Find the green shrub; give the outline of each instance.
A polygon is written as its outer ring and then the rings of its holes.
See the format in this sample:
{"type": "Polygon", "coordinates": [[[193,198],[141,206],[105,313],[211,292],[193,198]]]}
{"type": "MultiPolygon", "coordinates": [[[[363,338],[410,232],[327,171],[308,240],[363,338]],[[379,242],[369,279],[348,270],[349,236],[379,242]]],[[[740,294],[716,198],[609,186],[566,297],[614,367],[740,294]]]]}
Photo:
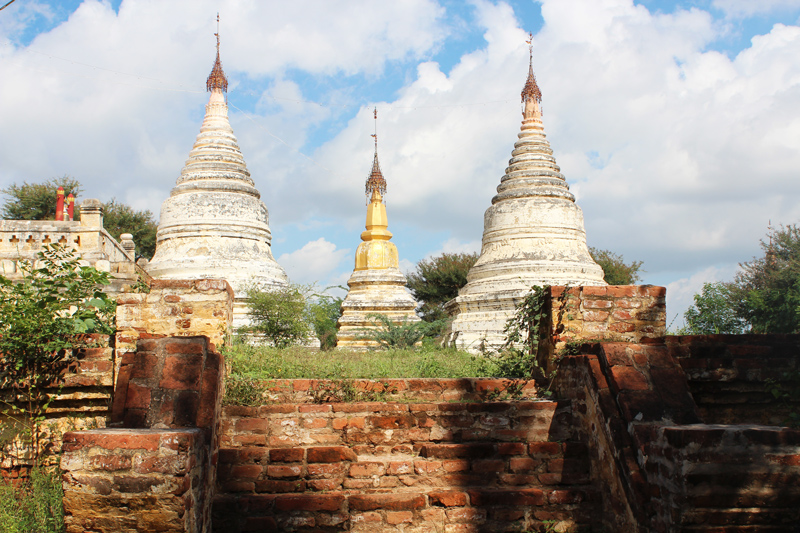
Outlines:
{"type": "Polygon", "coordinates": [[[57,469],[48,469],[37,467],[32,470],[30,478],[15,487],[6,481],[0,481],[0,533],[62,533],[64,529],[63,494],[61,479],[61,472],[57,469]]]}
{"type": "Polygon", "coordinates": [[[373,328],[363,330],[359,337],[377,342],[383,348],[412,348],[424,338],[441,334],[445,321],[439,320],[432,322],[419,321],[413,322],[406,320],[397,322],[382,314],[371,313],[366,316],[370,321],[373,328]]]}

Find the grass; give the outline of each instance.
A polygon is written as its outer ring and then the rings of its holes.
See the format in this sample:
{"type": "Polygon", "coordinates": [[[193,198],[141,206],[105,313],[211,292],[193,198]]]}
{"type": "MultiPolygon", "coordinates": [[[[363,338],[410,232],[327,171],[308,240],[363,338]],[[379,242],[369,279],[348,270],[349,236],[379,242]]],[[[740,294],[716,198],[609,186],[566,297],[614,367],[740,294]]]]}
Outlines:
{"type": "Polygon", "coordinates": [[[29,479],[15,487],[8,482],[0,479],[0,533],[60,533],[64,531],[63,496],[60,470],[37,467],[33,469],[29,479]]]}
{"type": "Polygon", "coordinates": [[[415,349],[391,349],[362,352],[345,350],[339,350],[323,352],[305,347],[295,346],[284,349],[240,344],[224,348],[224,354],[232,376],[257,379],[339,379],[440,378],[483,377],[495,375],[494,364],[485,358],[454,349],[444,349],[433,346],[425,346],[415,349]]]}

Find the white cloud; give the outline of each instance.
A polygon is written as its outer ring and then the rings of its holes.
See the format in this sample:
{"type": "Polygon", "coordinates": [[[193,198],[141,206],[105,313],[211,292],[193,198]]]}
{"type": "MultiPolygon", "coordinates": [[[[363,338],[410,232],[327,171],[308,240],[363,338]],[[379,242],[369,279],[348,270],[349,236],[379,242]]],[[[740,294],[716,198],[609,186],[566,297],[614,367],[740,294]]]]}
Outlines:
{"type": "MultiPolygon", "coordinates": [[[[295,283],[305,284],[318,282],[323,286],[329,285],[328,279],[338,267],[341,261],[351,254],[349,249],[337,249],[336,245],[322,238],[318,239],[307,243],[302,247],[294,252],[282,254],[277,258],[277,262],[285,269],[291,281],[295,283]]],[[[337,282],[341,276],[337,276],[337,282]]]]}
{"type": "Polygon", "coordinates": [[[704,284],[722,281],[732,281],[736,273],[739,269],[737,264],[720,266],[711,266],[695,273],[689,277],[679,279],[667,285],[667,305],[668,315],[667,320],[671,330],[684,326],[684,313],[694,302],[693,295],[700,293],[704,284]]]}

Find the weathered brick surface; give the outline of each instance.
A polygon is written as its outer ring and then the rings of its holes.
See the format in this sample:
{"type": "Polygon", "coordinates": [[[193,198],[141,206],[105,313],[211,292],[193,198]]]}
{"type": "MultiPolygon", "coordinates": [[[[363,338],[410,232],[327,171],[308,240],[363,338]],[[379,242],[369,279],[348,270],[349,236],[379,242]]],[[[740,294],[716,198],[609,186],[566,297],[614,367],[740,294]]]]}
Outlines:
{"type": "MultiPolygon", "coordinates": [[[[433,401],[422,403],[371,402],[327,405],[281,404],[256,408],[225,407],[223,414],[217,497],[214,514],[215,531],[236,532],[267,526],[280,531],[448,531],[475,530],[498,531],[542,528],[544,520],[555,520],[564,527],[589,525],[599,502],[591,481],[586,445],[573,442],[569,402],[519,400],[499,402],[441,402],[442,397],[462,397],[506,386],[503,380],[402,380],[401,391],[411,391],[433,401]]],[[[295,387],[291,382],[280,384],[293,391],[314,390],[315,381],[295,387]]]]}
{"type": "Polygon", "coordinates": [[[666,337],[666,349],[680,363],[689,379],[689,386],[703,421],[712,424],[750,424],[783,425],[787,419],[790,411],[800,409],[800,405],[791,406],[777,401],[767,390],[766,381],[770,379],[785,383],[787,374],[800,369],[800,335],[704,335],[700,336],[666,337]]]}
{"type": "Polygon", "coordinates": [[[162,430],[140,429],[108,429],[66,433],[65,438],[65,449],[61,459],[61,467],[63,471],[65,518],[68,533],[91,531],[151,531],[183,533],[203,531],[205,499],[203,481],[205,474],[204,467],[207,462],[207,447],[203,431],[196,429],[162,430]]]}

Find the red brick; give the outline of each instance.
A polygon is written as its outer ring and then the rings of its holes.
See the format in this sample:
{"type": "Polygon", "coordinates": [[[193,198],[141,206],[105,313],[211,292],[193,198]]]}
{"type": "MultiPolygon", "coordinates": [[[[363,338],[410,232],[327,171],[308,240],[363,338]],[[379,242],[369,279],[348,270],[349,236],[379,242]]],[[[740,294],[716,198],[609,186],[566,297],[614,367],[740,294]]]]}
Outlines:
{"type": "Polygon", "coordinates": [[[413,473],[414,469],[412,461],[392,461],[388,463],[387,473],[391,475],[404,474],[408,474],[413,473]]]}
{"type": "Polygon", "coordinates": [[[526,445],[520,442],[515,443],[501,443],[497,445],[497,453],[500,455],[524,455],[526,452],[526,445]]]}
{"type": "Polygon", "coordinates": [[[582,289],[582,294],[585,296],[605,296],[607,293],[607,286],[583,286],[582,289]]]}
{"type": "Polygon", "coordinates": [[[632,367],[624,366],[613,366],[611,370],[612,377],[618,390],[648,390],[649,386],[645,377],[642,373],[632,367]]]}
{"type": "Polygon", "coordinates": [[[584,309],[608,309],[613,307],[613,303],[608,300],[602,300],[588,299],[583,302],[584,309]]]}
{"type": "Polygon", "coordinates": [[[193,355],[203,355],[206,351],[206,343],[204,338],[178,338],[172,337],[165,341],[164,346],[165,352],[168,354],[193,355]]]}
{"type": "Polygon", "coordinates": [[[341,489],[342,483],[342,479],[311,479],[306,482],[308,486],[311,490],[324,491],[331,491],[341,489]]]}
{"type": "Polygon", "coordinates": [[[354,511],[370,511],[377,510],[394,511],[412,510],[424,508],[426,504],[424,495],[418,494],[394,493],[393,494],[349,495],[348,500],[350,509],[354,511]]]}
{"type": "Polygon", "coordinates": [[[431,473],[436,471],[442,467],[442,461],[429,461],[415,460],[414,463],[414,469],[417,474],[422,474],[431,473]]]}
{"type": "Polygon", "coordinates": [[[420,452],[420,456],[430,458],[480,458],[490,456],[494,454],[494,445],[486,443],[478,444],[431,444],[423,446],[420,452]]]}
{"type": "Polygon", "coordinates": [[[530,455],[536,455],[540,454],[555,455],[561,453],[562,449],[561,444],[556,442],[532,442],[534,443],[529,443],[528,448],[530,455]]]}
{"type": "Polygon", "coordinates": [[[584,321],[589,322],[603,322],[607,320],[609,316],[609,313],[605,311],[584,311],[582,316],[583,316],[584,321]]]}
{"type": "Polygon", "coordinates": [[[511,458],[509,461],[509,470],[514,473],[527,472],[533,471],[542,462],[529,458],[511,458]]]}
{"type": "Polygon", "coordinates": [[[235,423],[235,430],[238,432],[243,432],[259,434],[266,434],[268,427],[268,420],[263,418],[240,418],[235,423]]]}
{"type": "Polygon", "coordinates": [[[122,449],[156,451],[160,443],[160,434],[133,430],[96,430],[94,431],[69,432],[64,435],[62,450],[66,452],[72,451],[86,447],[99,447],[107,450],[122,449]]]}
{"type": "Polygon", "coordinates": [[[184,355],[175,355],[166,357],[161,380],[159,383],[159,387],[170,389],[185,390],[199,390],[200,378],[202,372],[203,360],[202,356],[196,355],[182,356],[184,355]]]}
{"type": "Polygon", "coordinates": [[[313,463],[307,465],[308,476],[315,477],[343,476],[348,468],[346,464],[342,463],[313,463]]]}
{"type": "Polygon", "coordinates": [[[306,418],[302,421],[303,423],[303,427],[309,429],[320,429],[326,427],[328,423],[328,419],[324,418],[314,418],[312,419],[306,418]]]}
{"type": "Polygon", "coordinates": [[[474,472],[491,473],[499,473],[505,471],[505,461],[501,460],[493,459],[488,459],[484,460],[479,460],[473,461],[472,465],[472,469],[474,472]]]}
{"type": "Polygon", "coordinates": [[[434,505],[448,507],[463,506],[467,505],[467,493],[456,491],[435,491],[428,493],[429,500],[431,505],[434,505]]]}
{"type": "Polygon", "coordinates": [[[624,322],[616,322],[609,325],[607,329],[620,333],[625,333],[635,331],[635,325],[630,323],[624,322]]]}
{"type": "Polygon", "coordinates": [[[253,490],[260,493],[270,493],[274,494],[289,493],[303,493],[306,489],[306,484],[304,480],[281,480],[269,479],[256,482],[253,490]]]}
{"type": "Polygon", "coordinates": [[[331,447],[321,447],[309,448],[307,452],[307,463],[332,463],[346,461],[356,461],[357,459],[356,455],[350,448],[342,446],[335,446],[331,447]]]}
{"type": "Polygon", "coordinates": [[[341,418],[336,418],[332,420],[332,428],[335,430],[341,430],[347,427],[347,419],[341,418]]]}
{"type": "Polygon", "coordinates": [[[583,491],[575,490],[553,490],[548,496],[548,501],[552,504],[570,504],[579,503],[586,500],[586,495],[583,491]]]}
{"type": "Polygon", "coordinates": [[[622,321],[629,320],[633,318],[630,312],[622,310],[616,310],[612,312],[612,317],[613,319],[622,321]]]}
{"type": "Polygon", "coordinates": [[[447,472],[459,472],[468,471],[470,467],[470,463],[469,460],[444,460],[443,463],[444,470],[447,472]]]}
{"type": "Polygon", "coordinates": [[[385,471],[385,467],[383,463],[375,462],[362,462],[351,464],[349,474],[352,477],[364,477],[379,476],[383,475],[385,471]]]}
{"type": "Polygon", "coordinates": [[[273,449],[269,450],[269,457],[271,462],[299,462],[303,461],[305,454],[305,450],[302,448],[289,448],[285,449],[273,449]]]}
{"type": "Polygon", "coordinates": [[[293,404],[273,404],[271,405],[266,405],[258,407],[258,415],[263,416],[269,414],[279,414],[292,413],[296,412],[297,406],[293,404]]]}
{"type": "Polygon", "coordinates": [[[371,416],[367,417],[367,422],[373,427],[383,429],[402,429],[414,427],[416,422],[416,418],[409,414],[404,415],[384,416],[371,416]]]}
{"type": "Polygon", "coordinates": [[[281,478],[300,477],[302,474],[302,466],[296,465],[269,465],[267,468],[267,475],[271,478],[281,478]]]}
{"type": "Polygon", "coordinates": [[[642,287],[633,285],[629,285],[625,286],[607,286],[607,294],[615,298],[627,298],[640,296],[644,294],[642,287]]]}
{"type": "Polygon", "coordinates": [[[340,510],[345,498],[342,493],[336,493],[332,494],[323,494],[283,495],[279,495],[276,499],[274,508],[278,511],[313,511],[311,512],[326,511],[331,512],[340,510]]]}
{"type": "Polygon", "coordinates": [[[175,475],[183,475],[187,473],[187,460],[185,456],[177,455],[171,455],[167,456],[147,457],[137,457],[134,466],[134,472],[144,474],[155,473],[159,473],[175,475]]]}
{"type": "Polygon", "coordinates": [[[452,522],[465,522],[472,523],[484,521],[487,513],[485,509],[481,509],[472,507],[464,507],[460,508],[446,509],[447,518],[452,522]]]}
{"type": "Polygon", "coordinates": [[[292,380],[292,390],[299,391],[308,391],[311,387],[312,381],[308,379],[296,379],[292,380]]]}
{"type": "Polygon", "coordinates": [[[327,413],[332,412],[332,407],[328,404],[324,405],[299,405],[298,410],[301,413],[327,413]]]}
{"type": "Polygon", "coordinates": [[[396,511],[392,512],[390,511],[386,513],[386,521],[388,524],[395,525],[403,523],[413,523],[413,513],[410,511],[396,511]]]}
{"type": "Polygon", "coordinates": [[[525,490],[505,491],[475,490],[469,490],[470,502],[472,506],[487,506],[492,505],[515,506],[528,506],[532,505],[539,506],[544,505],[545,499],[543,491],[539,489],[523,489],[525,490]]]}
{"type": "Polygon", "coordinates": [[[128,384],[125,405],[125,409],[148,409],[151,401],[151,391],[149,387],[130,382],[128,384]]]}
{"type": "Polygon", "coordinates": [[[231,468],[231,477],[232,479],[252,481],[260,477],[263,470],[260,465],[236,465],[231,468]]]}

